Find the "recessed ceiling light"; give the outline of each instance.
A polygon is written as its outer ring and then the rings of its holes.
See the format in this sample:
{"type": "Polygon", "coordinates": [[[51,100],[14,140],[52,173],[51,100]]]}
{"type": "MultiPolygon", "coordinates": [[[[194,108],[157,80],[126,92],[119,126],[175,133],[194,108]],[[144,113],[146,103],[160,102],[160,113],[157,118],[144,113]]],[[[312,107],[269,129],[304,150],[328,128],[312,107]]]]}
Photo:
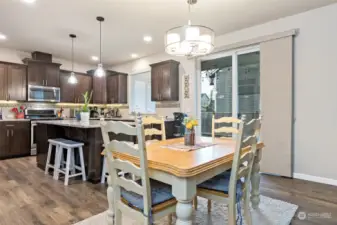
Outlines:
{"type": "Polygon", "coordinates": [[[26,3],[27,3],[31,4],[36,2],[36,0],[20,0],[22,1],[26,3]]]}
{"type": "Polygon", "coordinates": [[[132,54],[131,55],[132,58],[137,58],[138,56],[139,55],[134,53],[132,54]]]}
{"type": "Polygon", "coordinates": [[[91,59],[94,61],[98,61],[99,59],[100,58],[96,56],[92,56],[91,59]]]}
{"type": "Polygon", "coordinates": [[[0,40],[6,40],[7,38],[5,35],[0,33],[0,40]]]}
{"type": "Polygon", "coordinates": [[[150,36],[144,36],[143,40],[147,43],[153,42],[152,41],[152,37],[150,36]]]}

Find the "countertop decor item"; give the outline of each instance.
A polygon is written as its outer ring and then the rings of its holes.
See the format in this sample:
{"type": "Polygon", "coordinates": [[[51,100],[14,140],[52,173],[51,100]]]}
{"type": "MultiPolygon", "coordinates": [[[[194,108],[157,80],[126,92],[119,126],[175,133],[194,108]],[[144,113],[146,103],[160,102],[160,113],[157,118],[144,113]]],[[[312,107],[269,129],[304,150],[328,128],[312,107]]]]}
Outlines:
{"type": "MultiPolygon", "coordinates": [[[[213,51],[214,47],[214,42],[215,32],[210,28],[205,26],[199,25],[192,25],[190,18],[188,21],[188,25],[179,26],[171,29],[166,32],[165,41],[165,50],[168,54],[178,56],[184,56],[191,57],[209,54],[209,53],[213,51]]],[[[197,4],[197,0],[187,0],[189,9],[189,18],[191,13],[190,11],[191,5],[197,4]]]]}
{"type": "Polygon", "coordinates": [[[81,109],[81,115],[80,113],[81,118],[81,122],[85,123],[89,123],[90,115],[89,103],[90,103],[92,97],[93,91],[90,92],[90,96],[88,91],[83,94],[84,102],[84,104],[81,109]]]}
{"type": "Polygon", "coordinates": [[[21,107],[15,107],[10,110],[15,114],[16,119],[24,119],[24,113],[25,107],[23,106],[19,106],[21,107]]]}
{"type": "Polygon", "coordinates": [[[185,118],[184,122],[186,129],[184,141],[185,145],[190,146],[194,146],[195,144],[195,126],[198,126],[198,121],[195,119],[190,117],[186,117],[188,118],[185,118]]]}

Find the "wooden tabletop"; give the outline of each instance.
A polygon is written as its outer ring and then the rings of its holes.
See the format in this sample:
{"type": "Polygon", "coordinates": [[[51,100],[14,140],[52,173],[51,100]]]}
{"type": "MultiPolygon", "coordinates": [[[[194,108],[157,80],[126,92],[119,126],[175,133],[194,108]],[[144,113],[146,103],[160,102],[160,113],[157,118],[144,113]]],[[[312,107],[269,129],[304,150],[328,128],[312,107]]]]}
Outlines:
{"type": "MultiPolygon", "coordinates": [[[[179,177],[191,177],[223,164],[232,162],[235,148],[235,141],[229,140],[217,139],[215,145],[187,152],[172,149],[163,147],[163,146],[177,143],[183,143],[185,139],[181,138],[155,142],[147,146],[148,168],[165,171],[179,177]]],[[[126,154],[114,153],[114,156],[123,160],[131,161],[133,163],[139,165],[139,158],[126,154]]],[[[211,142],[211,138],[206,137],[198,138],[202,142],[211,142]]],[[[258,143],[258,149],[262,149],[264,147],[263,143],[258,143]]],[[[248,146],[245,150],[249,150],[248,146]]]]}

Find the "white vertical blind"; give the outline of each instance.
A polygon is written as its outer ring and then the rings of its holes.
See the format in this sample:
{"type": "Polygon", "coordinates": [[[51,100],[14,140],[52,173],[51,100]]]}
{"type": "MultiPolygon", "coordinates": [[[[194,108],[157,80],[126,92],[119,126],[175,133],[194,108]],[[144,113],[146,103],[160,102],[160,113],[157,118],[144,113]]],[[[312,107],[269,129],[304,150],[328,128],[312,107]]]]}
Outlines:
{"type": "Polygon", "coordinates": [[[293,36],[289,36],[261,43],[260,48],[260,66],[261,76],[260,80],[262,111],[263,118],[261,132],[263,141],[266,147],[264,148],[261,164],[261,171],[267,173],[279,175],[288,177],[292,177],[292,144],[293,96],[293,36]]]}

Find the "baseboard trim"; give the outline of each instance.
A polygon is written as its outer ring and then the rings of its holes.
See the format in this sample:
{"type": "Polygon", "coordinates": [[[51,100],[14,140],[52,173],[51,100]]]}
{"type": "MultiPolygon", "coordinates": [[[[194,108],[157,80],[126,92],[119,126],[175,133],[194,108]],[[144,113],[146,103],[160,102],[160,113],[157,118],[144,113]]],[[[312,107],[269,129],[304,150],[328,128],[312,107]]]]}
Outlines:
{"type": "Polygon", "coordinates": [[[293,175],[294,178],[304,180],[320,183],[336,186],[337,186],[337,180],[332,179],[328,178],[321,177],[309,175],[305,174],[295,173],[293,175]]]}

